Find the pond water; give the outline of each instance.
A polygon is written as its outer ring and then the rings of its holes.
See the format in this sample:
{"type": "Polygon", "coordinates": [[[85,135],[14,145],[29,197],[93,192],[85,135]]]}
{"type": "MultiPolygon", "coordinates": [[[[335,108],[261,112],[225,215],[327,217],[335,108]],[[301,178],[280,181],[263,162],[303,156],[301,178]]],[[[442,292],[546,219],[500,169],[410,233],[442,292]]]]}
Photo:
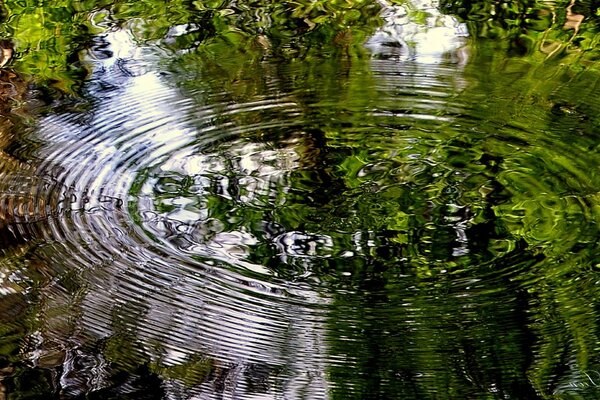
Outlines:
{"type": "Polygon", "coordinates": [[[273,3],[257,1],[235,2],[5,2],[4,32],[15,52],[2,73],[0,151],[0,399],[476,399],[597,398],[600,393],[600,122],[597,2],[521,2],[490,4],[415,0],[388,4],[382,1],[273,3]]]}

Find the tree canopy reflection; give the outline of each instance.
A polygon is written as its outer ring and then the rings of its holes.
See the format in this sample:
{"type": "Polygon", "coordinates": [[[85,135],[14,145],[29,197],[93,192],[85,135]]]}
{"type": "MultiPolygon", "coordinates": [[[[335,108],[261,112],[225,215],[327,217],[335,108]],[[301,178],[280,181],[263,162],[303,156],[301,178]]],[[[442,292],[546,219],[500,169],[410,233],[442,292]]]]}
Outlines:
{"type": "MultiPolygon", "coordinates": [[[[23,240],[5,251],[7,281],[1,305],[27,324],[3,320],[5,384],[11,391],[26,393],[26,382],[38,382],[36,394],[131,396],[158,398],[171,394],[233,393],[237,385],[248,393],[300,396],[312,387],[338,398],[552,397],[585,382],[586,372],[598,370],[597,291],[598,176],[590,166],[598,165],[597,129],[600,125],[596,63],[597,4],[593,2],[441,2],[439,10],[455,17],[449,20],[418,2],[170,2],[68,2],[43,5],[5,1],[8,17],[3,27],[16,46],[14,71],[52,95],[39,97],[53,106],[57,93],[69,93],[64,112],[31,113],[35,123],[26,123],[39,155],[56,156],[56,143],[90,156],[94,163],[77,167],[81,174],[112,162],[119,171],[129,159],[115,159],[119,151],[156,157],[147,165],[138,158],[125,194],[115,184],[102,192],[109,200],[84,191],[68,170],[75,158],[52,160],[75,194],[89,197],[78,210],[24,226],[23,240]],[[428,58],[413,57],[419,46],[407,39],[401,52],[386,35],[426,32],[432,15],[458,38],[450,49],[428,58]],[[48,240],[49,225],[80,215],[105,242],[91,244],[84,232],[73,242],[48,240]],[[125,234],[106,228],[119,225],[125,214],[134,217],[125,234]],[[377,34],[384,35],[377,53],[362,46],[377,34]],[[144,234],[155,242],[145,246],[124,237],[144,234]],[[120,246],[115,255],[103,247],[115,240],[120,246]],[[175,252],[189,263],[169,263],[175,252]],[[239,288],[244,297],[227,296],[232,287],[239,288]],[[381,7],[398,13],[386,21],[381,7]],[[109,195],[122,195],[125,211],[109,195]],[[70,107],[73,96],[86,105],[70,107]],[[95,132],[114,138],[108,145],[95,132]],[[212,334],[228,340],[211,342],[212,334]],[[240,302],[250,308],[239,314],[240,302]],[[294,303],[303,296],[309,305],[294,303]]],[[[593,396],[596,387],[577,387],[582,396],[593,396]]]]}

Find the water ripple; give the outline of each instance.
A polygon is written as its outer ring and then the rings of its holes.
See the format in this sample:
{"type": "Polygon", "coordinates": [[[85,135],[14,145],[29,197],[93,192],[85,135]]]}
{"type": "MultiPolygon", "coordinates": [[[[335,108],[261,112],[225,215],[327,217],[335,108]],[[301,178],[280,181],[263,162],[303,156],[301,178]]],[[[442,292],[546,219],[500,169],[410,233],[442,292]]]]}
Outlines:
{"type": "MultiPolygon", "coordinates": [[[[115,369],[135,370],[134,376],[160,375],[162,390],[207,397],[229,390],[249,399],[258,381],[283,398],[369,393],[369,373],[379,374],[380,393],[435,396],[436,376],[475,382],[466,397],[493,393],[502,378],[478,375],[470,367],[494,372],[484,359],[499,354],[516,362],[528,362],[510,337],[531,341],[523,304],[534,303],[530,290],[562,272],[540,273],[558,263],[570,263],[569,253],[585,259],[597,237],[598,177],[588,169],[598,160],[585,144],[568,142],[562,130],[534,131],[542,116],[516,112],[509,116],[481,111],[491,104],[481,79],[460,64],[440,61],[433,64],[376,59],[345,72],[354,85],[314,86],[302,64],[287,64],[262,92],[238,98],[223,90],[220,77],[206,77],[200,89],[178,84],[177,73],[163,74],[157,65],[131,74],[113,59],[104,60],[89,84],[112,88],[93,94],[93,105],[83,114],[51,112],[38,120],[36,162],[16,174],[0,174],[0,230],[17,238],[12,255],[23,260],[23,276],[39,269],[39,289],[46,301],[39,317],[39,333],[31,334],[29,362],[61,368],[64,391],[103,393],[115,369]],[[74,377],[93,370],[97,381],[74,377]],[[496,333],[494,338],[478,333],[481,325],[496,333]]],[[[26,278],[11,275],[11,285],[3,283],[4,292],[16,295],[26,278]]],[[[508,382],[524,379],[502,369],[508,382]]]]}

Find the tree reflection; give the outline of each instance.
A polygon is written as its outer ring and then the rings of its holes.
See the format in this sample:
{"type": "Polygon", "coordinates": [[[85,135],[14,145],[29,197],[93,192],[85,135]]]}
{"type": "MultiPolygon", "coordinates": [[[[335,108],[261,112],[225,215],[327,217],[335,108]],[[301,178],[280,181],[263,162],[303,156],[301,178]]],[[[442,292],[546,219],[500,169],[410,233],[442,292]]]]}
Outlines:
{"type": "MultiPolygon", "coordinates": [[[[332,2],[300,2],[290,9],[280,3],[156,4],[149,2],[96,5],[62,20],[61,7],[40,10],[8,3],[17,27],[34,14],[49,11],[51,29],[100,26],[85,62],[93,71],[82,92],[90,101],[86,108],[37,116],[36,151],[29,164],[32,175],[49,176],[63,207],[57,213],[30,221],[8,221],[27,243],[6,251],[1,307],[13,312],[3,320],[2,378],[7,392],[76,397],[191,398],[213,394],[225,397],[261,395],[274,397],[393,398],[545,397],[568,391],[596,367],[596,288],[598,178],[588,167],[597,163],[596,73],[575,74],[586,61],[562,72],[529,47],[517,52],[530,58],[509,58],[494,51],[496,42],[467,40],[460,22],[414,2],[384,6],[397,11],[378,32],[377,8],[367,1],[336,9],[332,2]],[[419,40],[443,21],[452,46],[419,58],[419,40]],[[395,36],[414,31],[391,47],[387,35],[372,58],[361,45],[389,28],[395,36]],[[87,20],[88,10],[103,22],[87,20]]],[[[493,5],[463,2],[448,4],[468,24],[470,36],[508,37],[512,47],[527,39],[539,43],[565,35],[527,24],[542,23],[562,8],[536,7],[537,20],[527,16],[533,3],[507,4],[498,17],[476,20],[474,15],[492,15],[493,5]]],[[[584,20],[570,31],[582,55],[593,25],[584,20]]],[[[81,47],[73,34],[56,41],[59,53],[76,54],[81,47]]],[[[54,80],[63,88],[72,87],[60,72],[38,77],[54,80]]],[[[22,74],[37,52],[22,49],[22,74]]],[[[41,43],[52,42],[46,27],[39,27],[41,43]]]]}

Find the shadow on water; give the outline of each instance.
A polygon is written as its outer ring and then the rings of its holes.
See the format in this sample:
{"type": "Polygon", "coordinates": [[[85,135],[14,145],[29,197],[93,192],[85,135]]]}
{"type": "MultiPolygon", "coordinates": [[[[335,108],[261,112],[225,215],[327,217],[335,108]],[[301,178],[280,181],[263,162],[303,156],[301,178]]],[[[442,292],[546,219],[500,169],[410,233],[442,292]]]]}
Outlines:
{"type": "MultiPolygon", "coordinates": [[[[155,30],[138,15],[146,5],[120,4],[99,9],[90,21],[87,55],[77,65],[92,72],[85,81],[60,84],[79,92],[60,98],[54,85],[38,85],[38,95],[20,100],[22,116],[12,115],[3,135],[0,171],[2,258],[0,296],[0,383],[6,398],[134,398],[138,399],[255,398],[551,398],[564,395],[595,397],[594,371],[599,371],[597,308],[599,195],[598,154],[598,73],[592,68],[570,68],[559,62],[508,56],[497,51],[497,42],[471,39],[468,32],[483,32],[482,26],[440,13],[433,2],[412,2],[394,6],[385,3],[378,17],[356,31],[332,29],[325,10],[295,9],[293,30],[278,18],[279,6],[181,11],[174,23],[156,10],[155,30]],[[320,40],[331,46],[307,46],[320,40]]],[[[351,7],[342,13],[343,22],[361,21],[351,7]]],[[[73,13],[72,27],[87,26],[79,13],[73,13]]],[[[376,17],[378,10],[358,1],[366,15],[376,17]]],[[[34,65],[29,53],[23,53],[24,70],[34,65]]]]}

